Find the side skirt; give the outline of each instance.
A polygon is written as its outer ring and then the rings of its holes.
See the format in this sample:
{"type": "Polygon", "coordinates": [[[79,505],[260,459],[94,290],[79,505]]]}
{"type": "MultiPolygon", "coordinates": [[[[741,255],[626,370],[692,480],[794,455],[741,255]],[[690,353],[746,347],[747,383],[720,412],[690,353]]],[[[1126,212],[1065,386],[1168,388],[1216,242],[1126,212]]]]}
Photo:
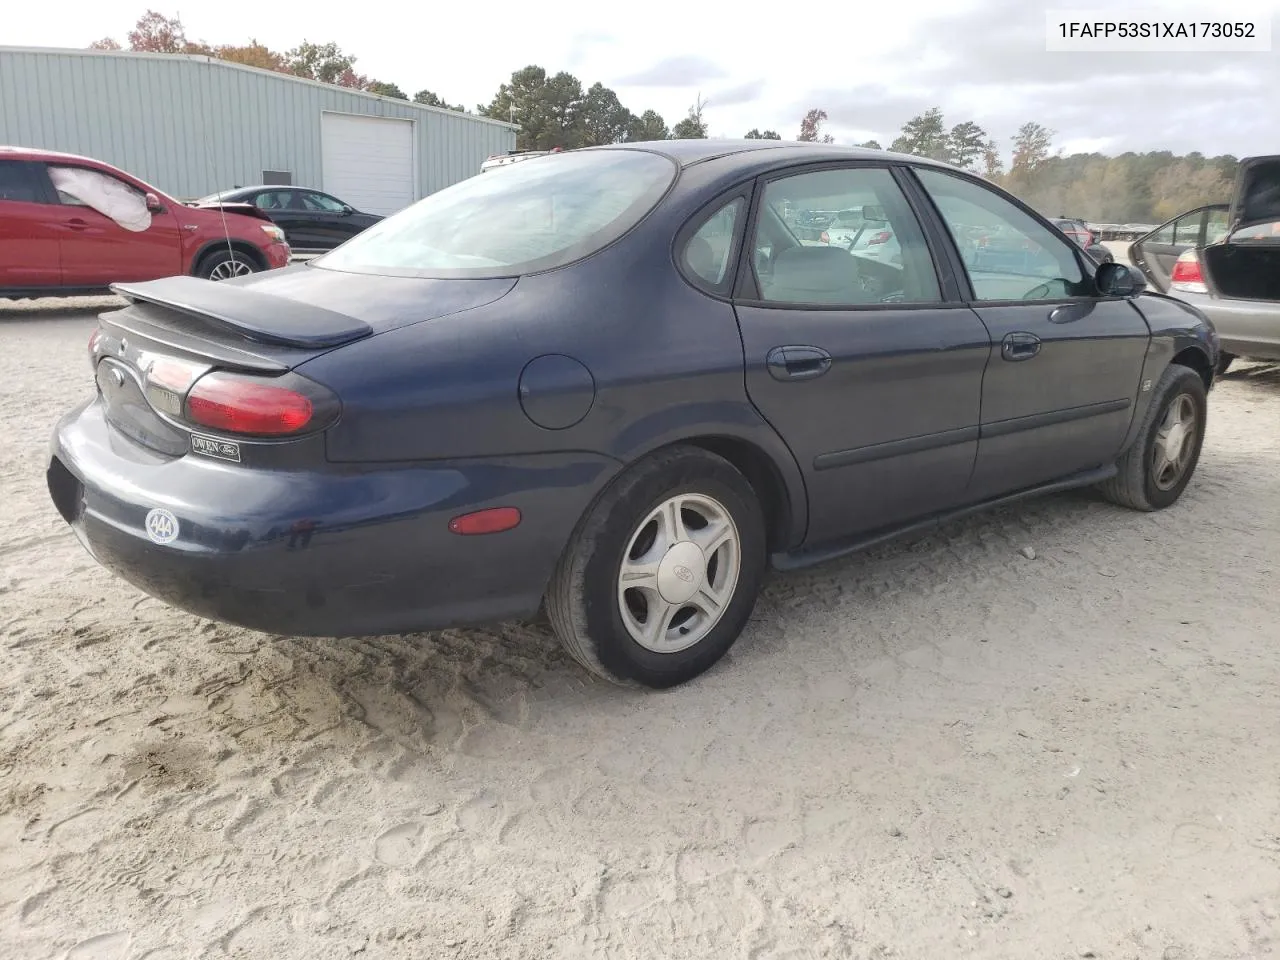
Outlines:
{"type": "Polygon", "coordinates": [[[898,538],[931,530],[951,521],[1038,496],[1091,486],[1109,479],[1118,473],[1115,463],[1103,467],[1071,475],[1062,479],[1005,495],[976,504],[937,514],[905,525],[882,529],[868,534],[861,534],[851,539],[807,549],[772,554],[770,560],[772,567],[780,572],[805,568],[867,549],[898,538]]]}

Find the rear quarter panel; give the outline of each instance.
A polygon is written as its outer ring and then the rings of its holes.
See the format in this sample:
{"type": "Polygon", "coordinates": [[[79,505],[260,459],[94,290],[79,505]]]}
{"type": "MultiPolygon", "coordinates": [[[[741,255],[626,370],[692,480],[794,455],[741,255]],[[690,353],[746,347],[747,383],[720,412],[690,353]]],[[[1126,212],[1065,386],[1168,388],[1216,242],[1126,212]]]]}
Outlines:
{"type": "Polygon", "coordinates": [[[802,478],[788,449],[750,403],[745,392],[742,345],[732,306],[695,290],[675,270],[670,246],[677,229],[709,197],[687,173],[681,188],[622,241],[576,265],[519,280],[508,295],[490,305],[401,328],[340,349],[303,365],[298,371],[333,388],[343,401],[342,418],[329,435],[328,456],[335,462],[420,461],[577,451],[606,455],[617,465],[610,476],[576,494],[584,511],[601,487],[630,463],[660,447],[691,438],[729,437],[751,444],[771,458],[784,481],[792,521],[803,532],[806,512],[802,478]],[[540,399],[561,410],[577,411],[555,429],[536,424],[525,411],[540,399]],[[521,378],[531,360],[548,356],[573,358],[586,372],[567,361],[554,361],[546,368],[565,371],[563,380],[521,378]]]}

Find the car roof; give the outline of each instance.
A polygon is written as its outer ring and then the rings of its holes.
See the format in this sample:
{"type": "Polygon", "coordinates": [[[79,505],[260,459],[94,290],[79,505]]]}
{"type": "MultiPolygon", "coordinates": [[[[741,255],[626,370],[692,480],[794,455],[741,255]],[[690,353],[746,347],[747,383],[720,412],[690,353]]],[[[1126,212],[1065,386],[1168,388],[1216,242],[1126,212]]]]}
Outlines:
{"type": "Polygon", "coordinates": [[[666,155],[684,167],[711,160],[727,159],[744,167],[757,166],[762,161],[784,163],[795,160],[821,161],[826,160],[887,160],[935,166],[946,169],[955,169],[949,165],[925,158],[869,148],[794,141],[744,139],[692,139],[678,140],[646,141],[593,147],[584,149],[642,149],[666,155]]]}
{"type": "Polygon", "coordinates": [[[99,166],[110,167],[106,162],[87,156],[55,151],[9,145],[0,145],[0,157],[7,159],[19,159],[33,161],[76,161],[99,166]]]}
{"type": "Polygon", "coordinates": [[[299,185],[260,184],[242,186],[216,192],[220,195],[224,195],[243,192],[252,191],[268,190],[273,191],[292,191],[323,192],[316,189],[299,185]]]}

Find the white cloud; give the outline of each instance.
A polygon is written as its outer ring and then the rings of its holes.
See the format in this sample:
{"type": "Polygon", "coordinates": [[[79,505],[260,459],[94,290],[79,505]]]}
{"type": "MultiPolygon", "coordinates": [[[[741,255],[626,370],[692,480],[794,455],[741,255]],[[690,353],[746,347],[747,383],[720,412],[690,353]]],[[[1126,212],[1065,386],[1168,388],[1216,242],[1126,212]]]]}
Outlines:
{"type": "MultiPolygon", "coordinates": [[[[1189,149],[1241,155],[1274,148],[1274,137],[1251,78],[1274,84],[1278,67],[1275,53],[1236,58],[1210,54],[1175,54],[1161,62],[1124,55],[1046,54],[1043,9],[1062,5],[1048,0],[918,0],[910,5],[838,4],[767,7],[752,17],[726,16],[724,5],[655,0],[638,7],[574,0],[432,5],[380,5],[366,14],[349,4],[313,4],[303,8],[245,0],[221,0],[216,4],[180,11],[190,40],[241,44],[251,37],[280,50],[302,41],[335,41],[358,58],[357,70],[412,92],[425,87],[469,107],[487,101],[512,71],[530,64],[574,72],[586,86],[598,80],[613,87],[631,110],[657,109],[670,124],[680,120],[699,94],[710,101],[706,116],[714,133],[737,137],[753,126],[795,137],[805,108],[824,107],[832,116],[830,128],[841,140],[892,139],[902,122],[932,105],[941,106],[949,124],[973,118],[1004,142],[1023,120],[1039,120],[1059,132],[1057,146],[1106,143],[1117,149],[1189,149]],[[652,73],[664,63],[707,66],[707,70],[671,74],[673,86],[626,86],[625,77],[652,73]],[[1220,79],[1204,88],[1179,82],[1174,73],[1220,79]],[[1217,118],[1217,124],[1180,125],[1181,112],[1217,118]],[[1235,71],[1242,93],[1236,94],[1222,71],[1235,71]],[[1161,95],[1171,83],[1178,88],[1176,98],[1161,95]],[[731,93],[717,105],[716,91],[731,93]]],[[[106,34],[121,40],[149,3],[132,0],[64,0],[55,19],[38,5],[11,3],[6,10],[3,43],[81,47],[106,34]]],[[[1160,0],[1163,9],[1204,13],[1202,2],[1160,0]]]]}

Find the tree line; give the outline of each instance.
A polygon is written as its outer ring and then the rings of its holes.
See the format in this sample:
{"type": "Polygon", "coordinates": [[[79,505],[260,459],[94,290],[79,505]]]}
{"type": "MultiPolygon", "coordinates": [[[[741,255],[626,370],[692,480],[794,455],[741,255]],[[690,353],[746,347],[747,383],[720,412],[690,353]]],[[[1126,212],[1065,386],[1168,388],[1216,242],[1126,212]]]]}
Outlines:
{"type": "MultiPolygon", "coordinates": [[[[934,107],[905,122],[888,150],[931,158],[974,171],[1011,191],[1042,213],[1114,222],[1160,222],[1196,206],[1227,200],[1239,161],[1232,155],[1209,157],[1194,152],[1181,157],[1166,150],[1108,156],[1098,153],[1064,155],[1053,150],[1054,132],[1035,122],[1024,123],[1010,138],[1011,157],[1007,171],[1000,143],[973,120],[947,126],[941,109],[934,107]]],[[[671,127],[655,109],[637,113],[623,105],[615,92],[598,81],[587,88],[575,75],[530,65],[515,71],[488,103],[469,108],[449,102],[427,88],[410,96],[394,83],[369,77],[356,71],[357,58],[333,43],[306,42],[280,53],[252,39],[246,45],[214,45],[188,40],[181,20],[148,9],[126,36],[131,51],[198,54],[363,91],[519,124],[517,150],[569,149],[613,143],[708,137],[707,102],[699,95],[686,114],[671,127]]],[[[822,128],[829,118],[825,110],[812,107],[800,120],[796,141],[834,143],[834,138],[822,128]]],[[[745,138],[782,140],[777,130],[753,128],[744,134],[745,138]]],[[[118,41],[107,37],[90,45],[95,49],[123,49],[118,41]]],[[[884,150],[879,141],[870,140],[857,145],[884,150]]]]}
{"type": "MultiPolygon", "coordinates": [[[[1115,156],[1093,153],[1064,154],[1053,149],[1055,132],[1036,122],[1025,122],[1011,137],[1012,156],[1006,171],[999,144],[974,122],[966,121],[948,128],[940,108],[934,107],[906,122],[888,149],[897,152],[927,157],[969,169],[1004,187],[1043,214],[1109,222],[1162,222],[1192,208],[1229,199],[1239,162],[1237,157],[1227,154],[1211,157],[1195,152],[1180,156],[1168,151],[1128,152],[1115,156]]],[[[873,140],[863,146],[880,147],[873,140]]]]}

